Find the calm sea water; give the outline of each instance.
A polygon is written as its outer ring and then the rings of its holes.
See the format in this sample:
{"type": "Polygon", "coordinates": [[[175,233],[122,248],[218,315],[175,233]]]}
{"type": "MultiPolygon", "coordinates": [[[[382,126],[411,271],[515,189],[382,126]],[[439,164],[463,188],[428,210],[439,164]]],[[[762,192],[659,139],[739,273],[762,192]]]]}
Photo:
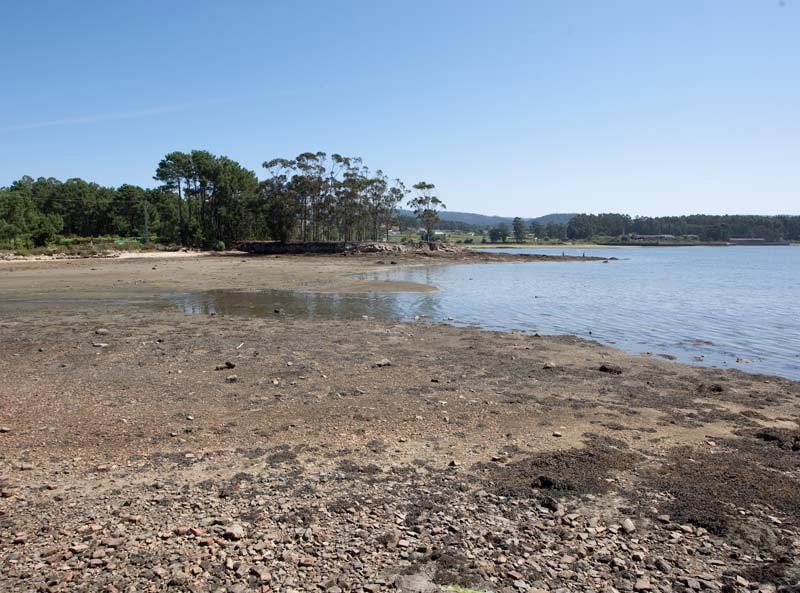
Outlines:
{"type": "MultiPolygon", "coordinates": [[[[436,285],[441,290],[429,293],[338,295],[276,291],[258,292],[212,291],[179,295],[175,304],[185,312],[255,315],[273,315],[276,307],[288,314],[341,319],[371,317],[426,320],[483,327],[489,329],[576,335],[636,353],[649,352],[689,363],[779,375],[800,380],[800,247],[686,247],[682,248],[616,248],[586,250],[586,254],[621,258],[611,262],[486,263],[383,270],[369,275],[372,279],[416,281],[436,285]]],[[[582,250],[557,249],[514,250],[518,252],[580,255],[582,250]]]]}
{"type": "MultiPolygon", "coordinates": [[[[392,271],[389,278],[431,283],[442,289],[438,293],[405,296],[404,316],[425,314],[436,320],[478,325],[491,329],[517,329],[546,334],[574,334],[637,353],[665,354],[687,363],[737,368],[748,372],[769,373],[800,380],[800,247],[692,247],[684,248],[625,248],[587,251],[587,255],[607,255],[622,259],[605,264],[598,262],[508,263],[450,266],[392,271]]],[[[580,255],[584,250],[556,249],[523,250],[518,252],[580,255]]]]}

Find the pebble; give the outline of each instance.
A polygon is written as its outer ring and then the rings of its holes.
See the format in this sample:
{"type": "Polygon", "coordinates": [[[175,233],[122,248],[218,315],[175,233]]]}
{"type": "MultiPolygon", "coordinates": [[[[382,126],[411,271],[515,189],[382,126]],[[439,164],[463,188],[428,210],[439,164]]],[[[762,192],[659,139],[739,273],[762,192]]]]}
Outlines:
{"type": "Polygon", "coordinates": [[[234,523],[229,526],[225,529],[224,534],[225,539],[234,540],[234,541],[244,539],[246,535],[246,532],[244,526],[238,523],[234,523]]]}

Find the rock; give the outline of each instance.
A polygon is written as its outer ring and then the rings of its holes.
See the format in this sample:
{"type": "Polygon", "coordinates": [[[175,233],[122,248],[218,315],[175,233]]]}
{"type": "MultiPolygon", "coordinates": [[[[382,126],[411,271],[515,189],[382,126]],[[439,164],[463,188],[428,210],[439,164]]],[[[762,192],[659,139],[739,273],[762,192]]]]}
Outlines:
{"type": "Polygon", "coordinates": [[[662,572],[666,574],[671,571],[671,567],[663,558],[658,558],[655,562],[655,567],[662,572]]]}
{"type": "Polygon", "coordinates": [[[236,364],[229,361],[224,362],[223,364],[215,366],[215,370],[219,371],[222,370],[231,369],[235,368],[236,364]]]}
{"type": "Polygon", "coordinates": [[[386,367],[392,366],[392,362],[388,359],[387,358],[383,358],[377,362],[373,365],[373,368],[377,368],[386,367]]]}
{"type": "Polygon", "coordinates": [[[244,526],[238,523],[234,523],[225,528],[223,535],[224,538],[230,540],[234,540],[234,541],[243,539],[246,535],[246,532],[244,526]]]}
{"type": "Polygon", "coordinates": [[[0,433],[4,433],[3,434],[11,432],[11,428],[7,426],[0,426],[0,433]]]}
{"type": "Polygon", "coordinates": [[[109,347],[109,344],[108,343],[98,342],[93,342],[92,345],[93,347],[98,348],[105,348],[109,347]]]}
{"type": "Polygon", "coordinates": [[[160,566],[157,566],[152,569],[153,574],[162,579],[166,579],[169,574],[167,570],[160,566]]]}
{"type": "Polygon", "coordinates": [[[636,581],[633,586],[634,591],[648,591],[653,588],[649,580],[645,578],[641,578],[636,581]]]}
{"type": "Polygon", "coordinates": [[[611,364],[605,363],[600,366],[598,370],[602,372],[608,373],[610,374],[621,375],[623,372],[622,368],[618,366],[611,364]]]}
{"type": "Polygon", "coordinates": [[[180,570],[175,570],[171,575],[169,582],[169,586],[182,587],[189,583],[191,579],[189,575],[184,572],[180,570]]]}
{"type": "Polygon", "coordinates": [[[543,365],[543,369],[555,369],[557,365],[555,363],[551,362],[547,362],[543,365]]]}
{"type": "Polygon", "coordinates": [[[552,434],[552,436],[557,437],[561,437],[564,435],[559,431],[554,431],[552,434]]]}
{"type": "Polygon", "coordinates": [[[630,518],[625,518],[622,522],[621,526],[624,532],[630,534],[634,533],[636,530],[635,524],[633,522],[630,518]]]}
{"type": "Polygon", "coordinates": [[[272,577],[271,573],[267,567],[263,566],[255,566],[250,569],[251,573],[259,579],[261,583],[268,583],[272,581],[272,577]]]}
{"type": "Polygon", "coordinates": [[[98,335],[107,335],[110,333],[108,329],[104,328],[99,328],[95,330],[95,334],[98,335]]]}
{"type": "Polygon", "coordinates": [[[226,383],[235,383],[239,381],[239,379],[237,375],[231,375],[227,377],[226,378],[226,383]]]}

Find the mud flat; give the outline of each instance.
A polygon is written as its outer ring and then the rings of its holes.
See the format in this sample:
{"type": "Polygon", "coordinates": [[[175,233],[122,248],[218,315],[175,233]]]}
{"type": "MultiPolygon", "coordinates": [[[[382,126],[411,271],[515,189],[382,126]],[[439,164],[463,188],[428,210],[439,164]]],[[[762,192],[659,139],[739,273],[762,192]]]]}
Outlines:
{"type": "MultiPolygon", "coordinates": [[[[314,320],[279,313],[271,317],[191,315],[125,303],[130,296],[161,290],[247,289],[352,290],[353,276],[390,263],[387,257],[292,257],[5,262],[0,269],[0,591],[433,591],[453,585],[481,591],[796,591],[800,572],[800,384],[779,378],[693,367],[628,354],[571,337],[545,337],[416,323],[314,320]],[[25,306],[49,293],[62,296],[43,306],[25,306]]],[[[419,265],[411,256],[395,265],[419,265]]]]}

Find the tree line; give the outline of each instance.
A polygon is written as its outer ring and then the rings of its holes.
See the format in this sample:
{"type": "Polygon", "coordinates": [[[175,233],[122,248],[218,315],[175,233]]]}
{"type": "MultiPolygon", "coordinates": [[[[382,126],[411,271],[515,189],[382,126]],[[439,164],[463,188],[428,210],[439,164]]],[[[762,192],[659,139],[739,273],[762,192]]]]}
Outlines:
{"type": "Polygon", "coordinates": [[[562,241],[569,240],[625,240],[636,236],[671,235],[705,242],[726,241],[733,237],[744,238],[762,238],[768,241],[800,241],[800,216],[779,215],[775,216],[745,215],[693,215],[662,217],[633,217],[622,214],[609,213],[605,214],[581,214],[574,216],[567,224],[549,223],[544,225],[534,220],[528,224],[520,217],[514,218],[511,228],[505,224],[496,225],[487,231],[491,242],[505,242],[511,238],[518,243],[528,243],[529,239],[562,241]]]}
{"type": "Polygon", "coordinates": [[[99,237],[112,236],[156,238],[160,242],[203,248],[227,246],[244,239],[323,241],[376,240],[387,237],[401,204],[405,201],[429,236],[445,205],[435,194],[433,184],[422,181],[409,188],[400,179],[391,179],[380,169],[373,172],[358,158],[320,152],[307,152],[290,159],[278,158],[263,162],[266,177],[260,181],[256,174],[228,157],[214,155],[207,151],[195,150],[188,152],[170,152],[158,164],[153,177],[161,186],[150,189],[128,184],[113,188],[75,178],[62,181],[52,178],[33,178],[26,176],[0,189],[0,243],[26,247],[47,245],[61,236],[99,237]]]}
{"type": "Polygon", "coordinates": [[[659,217],[632,217],[621,214],[581,214],[574,217],[566,226],[566,238],[571,239],[589,239],[595,237],[624,238],[633,235],[672,235],[676,237],[695,237],[701,241],[726,241],[732,237],[751,238],[762,238],[769,241],[792,240],[800,240],[800,216],[722,215],[694,215],[659,217]]]}

